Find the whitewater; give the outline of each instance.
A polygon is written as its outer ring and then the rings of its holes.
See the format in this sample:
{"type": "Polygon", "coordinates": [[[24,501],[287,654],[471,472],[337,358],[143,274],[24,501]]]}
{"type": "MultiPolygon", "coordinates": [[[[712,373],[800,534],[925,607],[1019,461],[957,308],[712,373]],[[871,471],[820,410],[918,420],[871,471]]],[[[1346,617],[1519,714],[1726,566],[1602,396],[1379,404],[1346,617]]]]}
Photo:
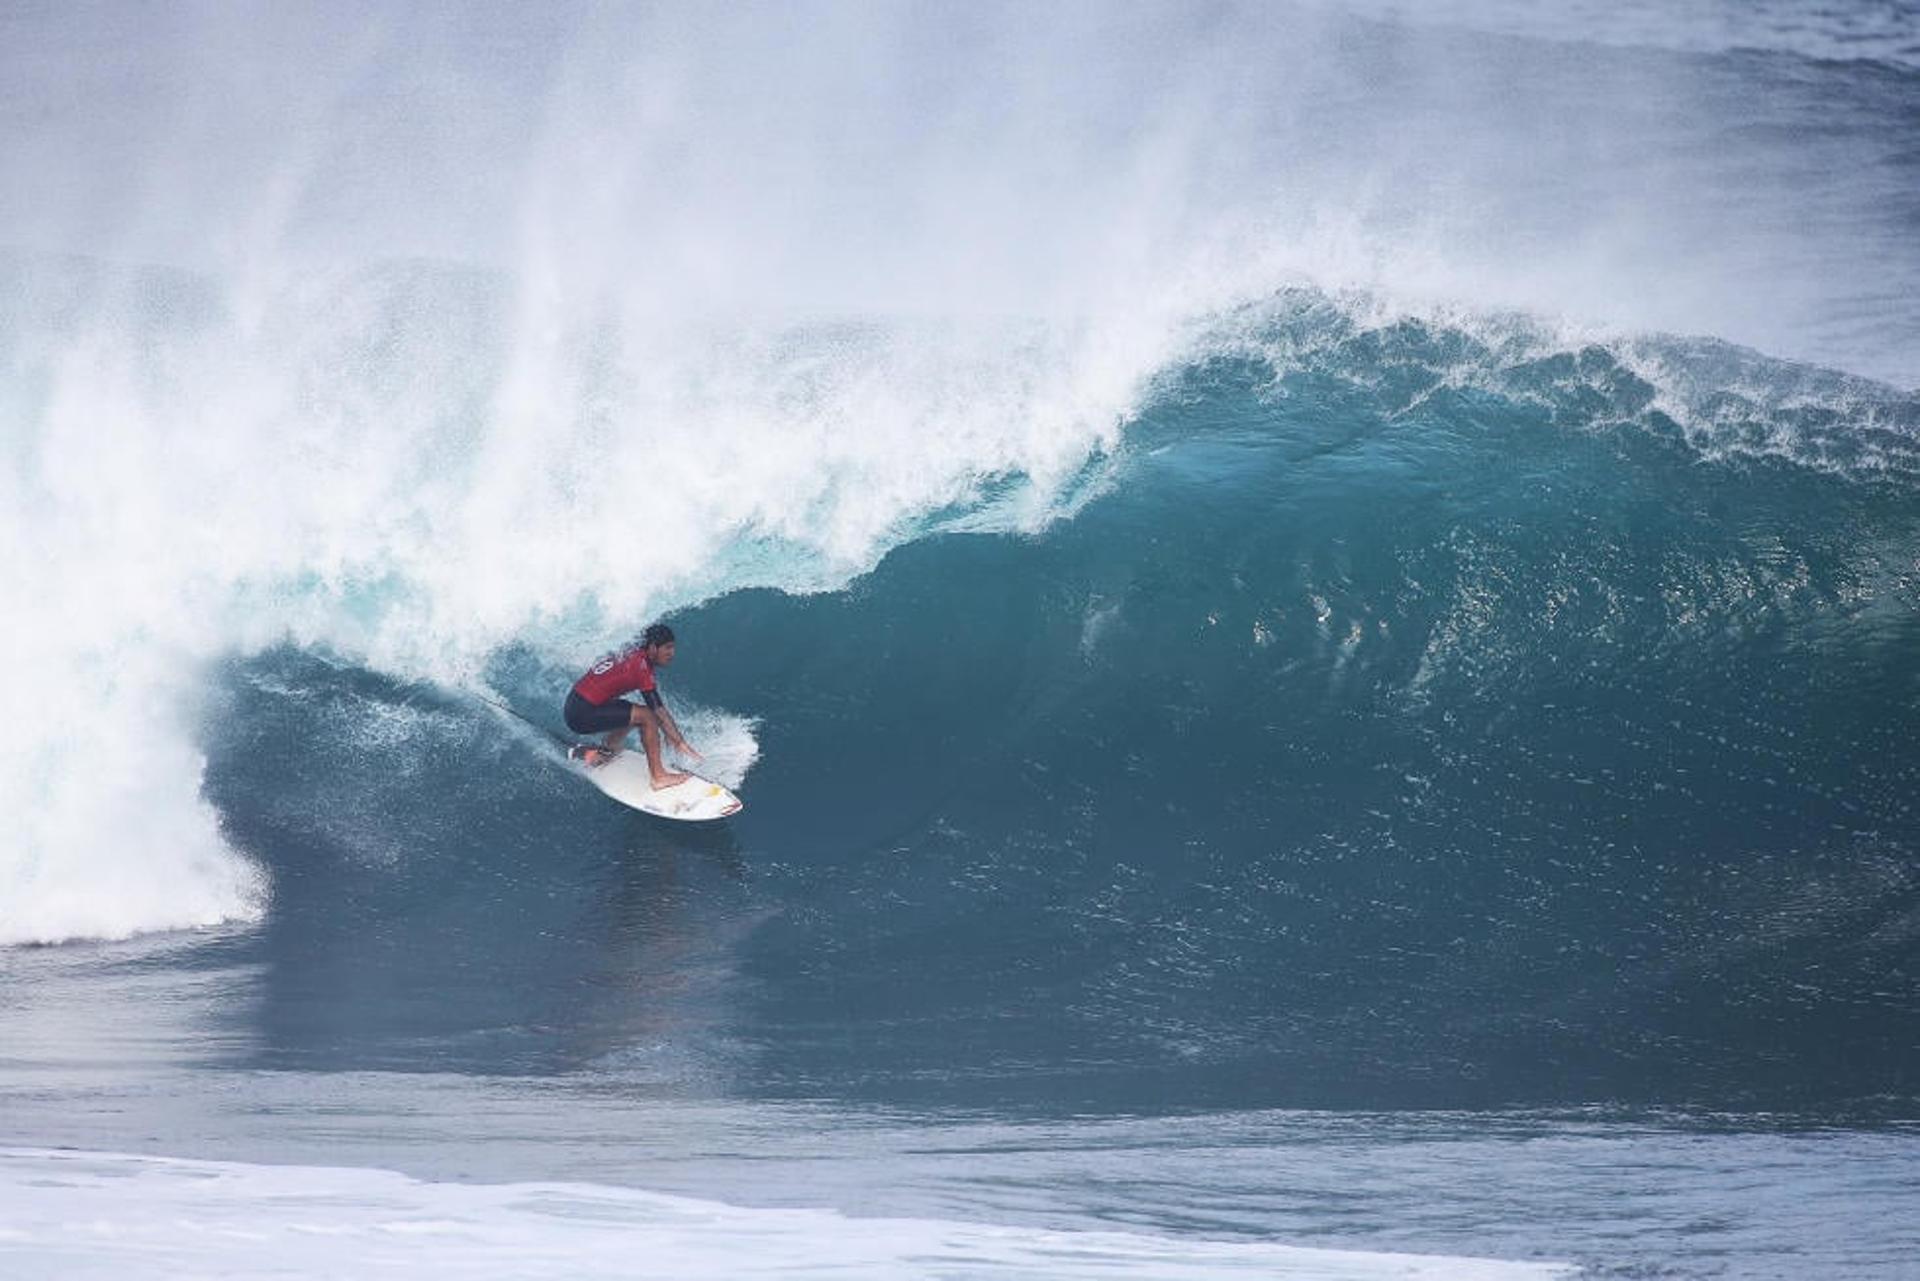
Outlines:
{"type": "Polygon", "coordinates": [[[0,24],[0,1268],[12,1275],[453,1273],[480,1275],[1901,1275],[1920,1223],[1920,814],[1920,17],[1887,5],[1364,3],[1257,6],[275,6],[14,5],[0,24]],[[667,696],[745,813],[716,830],[667,830],[578,786],[539,732],[587,661],[660,617],[682,636],[667,696]]]}

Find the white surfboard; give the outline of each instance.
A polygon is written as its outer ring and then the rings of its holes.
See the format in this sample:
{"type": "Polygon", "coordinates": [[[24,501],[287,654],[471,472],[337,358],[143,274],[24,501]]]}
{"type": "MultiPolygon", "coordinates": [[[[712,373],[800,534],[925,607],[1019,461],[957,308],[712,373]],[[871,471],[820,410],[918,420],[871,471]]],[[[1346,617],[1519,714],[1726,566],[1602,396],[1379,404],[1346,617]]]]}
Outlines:
{"type": "Polygon", "coordinates": [[[635,748],[621,752],[610,761],[593,767],[575,761],[571,766],[609,797],[638,810],[664,818],[685,821],[708,821],[727,817],[742,810],[744,804],[726,787],[694,775],[681,784],[657,790],[653,787],[644,752],[635,748]]]}

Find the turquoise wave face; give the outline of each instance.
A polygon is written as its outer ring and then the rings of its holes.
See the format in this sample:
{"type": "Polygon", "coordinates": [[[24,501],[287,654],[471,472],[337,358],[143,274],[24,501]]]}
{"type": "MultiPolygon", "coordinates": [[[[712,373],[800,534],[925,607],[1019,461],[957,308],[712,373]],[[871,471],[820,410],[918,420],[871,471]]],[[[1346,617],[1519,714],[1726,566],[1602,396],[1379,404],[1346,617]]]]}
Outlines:
{"type": "MultiPolygon", "coordinates": [[[[1773,419],[1769,450],[1705,449],[1617,356],[1597,350],[1460,378],[1462,336],[1407,331],[1289,369],[1243,354],[1191,366],[1166,383],[1094,500],[1038,536],[930,535],[900,548],[845,593],[737,592],[678,615],[677,696],[758,716],[762,761],[743,788],[749,809],[724,832],[692,837],[618,814],[445,697],[276,654],[236,668],[208,782],[232,835],[271,866],[276,901],[260,935],[274,1020],[249,1051],[275,1063],[595,1069],[752,1093],[1100,1107],[1653,1103],[1841,1109],[1911,1092],[1920,912],[1912,712],[1920,692],[1920,505],[1899,466],[1832,466],[1807,419],[1773,419]],[[421,718],[392,744],[368,740],[369,707],[421,718]],[[292,723],[319,728],[288,757],[258,750],[292,723]],[[323,810],[344,761],[362,778],[323,810]],[[354,853],[365,831],[396,849],[354,853]]],[[[568,676],[509,652],[498,667],[527,712],[556,706],[568,676]]],[[[1881,453],[1898,458],[1897,399],[1881,453]]]]}
{"type": "Polygon", "coordinates": [[[1629,1098],[1728,1104],[1829,1102],[1901,1089],[1916,1019],[1915,700],[1920,694],[1920,505],[1905,482],[1838,478],[1774,456],[1704,461],[1672,419],[1572,425],[1586,391],[1535,404],[1469,387],[1431,386],[1414,406],[1375,352],[1366,380],[1224,362],[1188,371],[1141,427],[1111,493],[1041,539],[944,538],[901,549],[858,591],[824,599],[736,596],[687,615],[705,691],[766,716],[765,761],[753,798],[807,894],[754,941],[755,972],[774,977],[762,1012],[798,1083],[851,1077],[968,1096],[1009,1087],[1266,1103],[1436,1104],[1629,1098]]]}

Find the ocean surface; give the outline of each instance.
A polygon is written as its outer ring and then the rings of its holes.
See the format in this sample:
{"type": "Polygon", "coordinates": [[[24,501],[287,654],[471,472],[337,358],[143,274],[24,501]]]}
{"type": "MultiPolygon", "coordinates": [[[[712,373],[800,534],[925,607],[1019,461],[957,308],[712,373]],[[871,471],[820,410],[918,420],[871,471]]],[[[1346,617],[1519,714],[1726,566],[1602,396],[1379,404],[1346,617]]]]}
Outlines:
{"type": "Polygon", "coordinates": [[[12,4],[0,18],[0,1170],[0,1273],[9,1276],[1920,1277],[1920,12],[1901,4],[1397,4],[735,7],[12,4]],[[721,825],[670,824],[614,806],[569,770],[552,739],[565,690],[595,656],[663,617],[680,635],[663,687],[690,739],[747,808],[721,825]]]}

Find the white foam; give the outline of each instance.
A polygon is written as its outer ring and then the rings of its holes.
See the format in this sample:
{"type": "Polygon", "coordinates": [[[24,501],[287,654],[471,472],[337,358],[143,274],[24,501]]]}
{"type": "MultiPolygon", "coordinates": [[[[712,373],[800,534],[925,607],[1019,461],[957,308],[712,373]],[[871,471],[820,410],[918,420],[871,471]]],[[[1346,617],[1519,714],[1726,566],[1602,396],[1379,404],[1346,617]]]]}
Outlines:
{"type": "Polygon", "coordinates": [[[704,707],[675,708],[674,714],[690,745],[702,755],[698,762],[682,762],[703,776],[731,788],[739,789],[760,754],[756,733],[759,723],[756,719],[704,707]]]}
{"type": "Polygon", "coordinates": [[[1562,1265],[1305,1248],[1103,1231],[1065,1231],[935,1220],[859,1218],[816,1209],[757,1209],[607,1186],[545,1183],[482,1185],[429,1182],[379,1170],[254,1165],[107,1154],[0,1149],[0,1270],[13,1278],[119,1278],[132,1275],[528,1278],[805,1276],[814,1278],[1005,1277],[1174,1279],[1253,1276],[1325,1281],[1419,1278],[1486,1281],[1567,1275],[1562,1265]]]}
{"type": "Polygon", "coordinates": [[[122,938],[143,930],[200,926],[258,917],[268,889],[252,863],[224,845],[211,807],[198,796],[204,759],[185,734],[183,690],[191,678],[168,662],[167,647],[132,630],[119,652],[59,627],[70,594],[39,585],[47,594],[15,611],[5,652],[0,652],[0,721],[11,728],[0,736],[0,804],[9,816],[0,855],[0,944],[122,938]]]}
{"type": "MultiPolygon", "coordinates": [[[[464,681],[507,639],[543,646],[559,662],[580,662],[662,610],[744,582],[813,589],[841,584],[909,532],[915,516],[963,502],[984,478],[1022,474],[1040,497],[1002,519],[1030,527],[1052,517],[1045,497],[1108,443],[1142,379],[1094,372],[1106,355],[1082,331],[1000,323],[659,334],[590,324],[521,359],[552,364],[539,372],[475,370],[423,310],[444,301],[407,274],[376,273],[272,300],[258,329],[228,309],[187,327],[129,322],[164,286],[137,274],[112,280],[85,341],[42,335],[17,362],[47,393],[17,438],[27,448],[0,476],[0,562],[12,614],[0,666],[0,804],[19,818],[18,836],[0,847],[0,943],[106,936],[251,916],[261,905],[260,881],[197,794],[201,759],[189,736],[195,675],[204,662],[283,640],[320,646],[408,678],[464,681]],[[362,351],[377,315],[402,316],[392,351],[362,351]]],[[[720,766],[743,774],[752,759],[751,733],[738,718],[724,724],[720,766]]],[[[490,324],[485,300],[454,292],[490,324]]]]}

